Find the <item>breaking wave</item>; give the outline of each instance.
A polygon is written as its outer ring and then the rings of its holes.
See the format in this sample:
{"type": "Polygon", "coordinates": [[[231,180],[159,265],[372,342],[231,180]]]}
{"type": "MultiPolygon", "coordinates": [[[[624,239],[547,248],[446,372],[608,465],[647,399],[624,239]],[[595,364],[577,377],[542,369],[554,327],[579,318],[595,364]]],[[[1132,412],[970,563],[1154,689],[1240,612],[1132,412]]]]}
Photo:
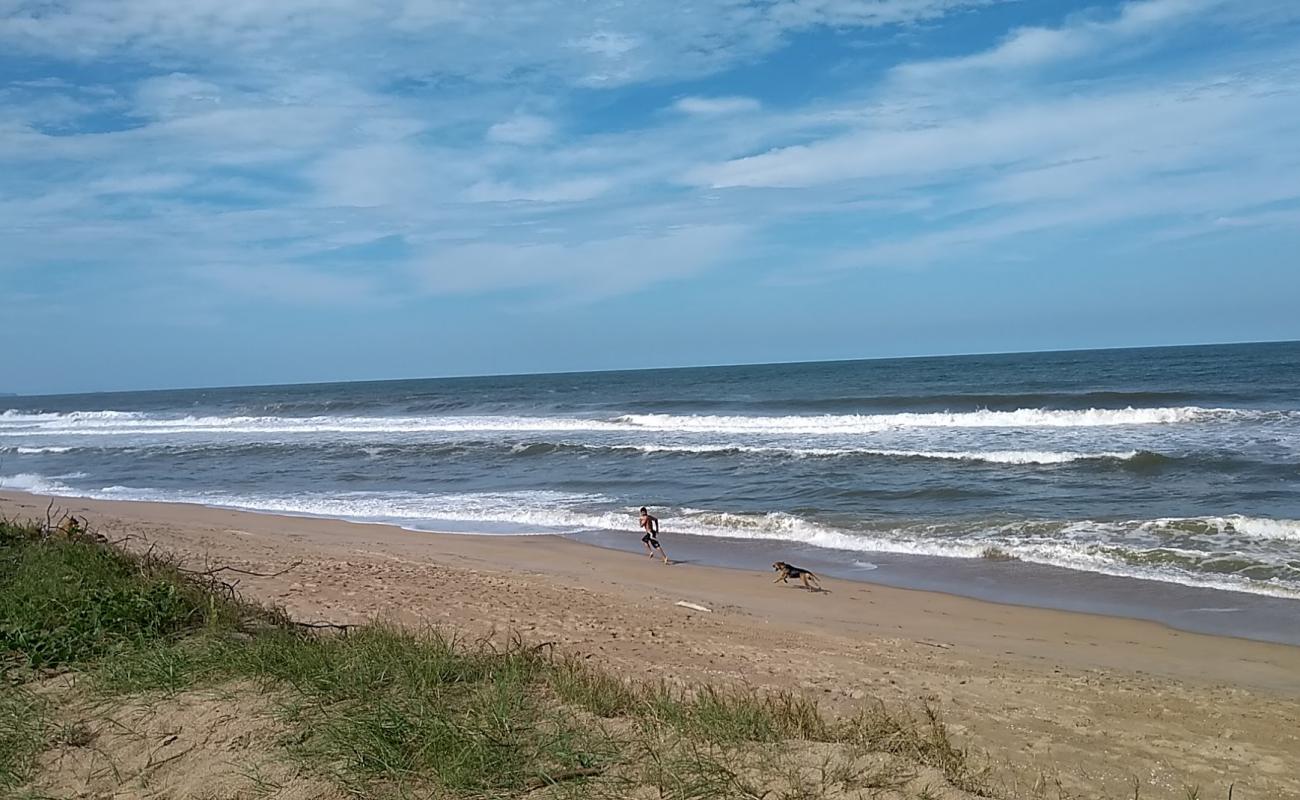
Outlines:
{"type": "MultiPolygon", "coordinates": [[[[1272,545],[1279,541],[1300,541],[1300,521],[1241,516],[1118,521],[1040,520],[893,524],[879,520],[851,530],[786,512],[744,513],[684,508],[662,511],[661,520],[666,534],[779,542],[856,554],[883,553],[966,559],[982,558],[992,550],[1015,560],[1085,572],[1282,597],[1300,597],[1300,564],[1272,545]]],[[[0,489],[121,500],[182,502],[241,509],[393,524],[417,530],[437,530],[451,522],[483,532],[527,534],[634,530],[634,510],[601,495],[550,491],[480,493],[354,492],[242,495],[220,492],[176,492],[114,486],[92,491],[76,490],[62,481],[77,475],[50,477],[26,473],[0,478],[0,489]]]]}
{"type": "Polygon", "coordinates": [[[685,416],[661,414],[624,415],[617,420],[630,426],[649,430],[724,433],[794,433],[807,435],[868,433],[901,428],[998,428],[1081,427],[1172,424],[1248,418],[1287,412],[1271,412],[1230,409],[1210,409],[1193,406],[1186,407],[1064,410],[1029,408],[1007,411],[984,410],[956,413],[916,413],[765,417],[743,416],[685,416]]]}
{"type": "Polygon", "coordinates": [[[604,419],[533,416],[323,416],[301,417],[273,416],[198,416],[166,417],[119,411],[90,411],[63,413],[7,411],[0,415],[0,436],[53,434],[98,435],[130,434],[245,433],[309,434],[314,433],[526,432],[557,431],[611,432],[644,431],[671,433],[841,435],[865,434],[911,428],[1083,428],[1103,426],[1167,425],[1221,421],[1289,418],[1294,412],[1186,407],[1058,410],[1030,408],[1010,411],[981,410],[972,412],[774,416],[744,416],[633,414],[604,419]]]}
{"type": "Polygon", "coordinates": [[[80,473],[51,477],[33,473],[19,473],[11,476],[0,476],[0,489],[13,491],[62,496],[89,496],[63,482],[64,479],[74,479],[85,475],[80,473]]]}
{"type": "Polygon", "coordinates": [[[625,451],[650,454],[667,453],[741,455],[745,454],[776,455],[804,458],[833,458],[853,456],[872,456],[907,459],[928,459],[1022,465],[1050,465],[1099,460],[1125,461],[1140,458],[1164,458],[1156,454],[1136,450],[1092,453],[1039,451],[940,451],[858,448],[805,448],[730,444],[724,445],[612,445],[606,446],[529,444],[515,446],[516,453],[531,453],[552,452],[558,448],[571,447],[575,449],[625,451]]]}

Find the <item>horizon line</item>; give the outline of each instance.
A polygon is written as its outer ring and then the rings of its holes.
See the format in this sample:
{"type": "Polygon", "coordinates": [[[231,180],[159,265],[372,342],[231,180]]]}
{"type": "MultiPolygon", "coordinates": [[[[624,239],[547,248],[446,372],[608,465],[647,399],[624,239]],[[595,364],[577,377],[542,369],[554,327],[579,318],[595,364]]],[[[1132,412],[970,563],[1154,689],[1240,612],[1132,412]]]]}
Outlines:
{"type": "Polygon", "coordinates": [[[556,376],[591,374],[613,374],[711,369],[914,360],[1011,355],[1025,355],[1136,350],[1290,344],[1300,344],[1300,339],[1263,340],[1098,347],[941,353],[900,356],[872,356],[849,358],[819,359],[697,364],[665,366],[524,372],[479,373],[410,377],[308,381],[289,383],[265,383],[161,387],[138,389],[95,390],[75,392],[25,394],[0,392],[0,397],[19,398],[71,397],[102,394],[128,394],[162,392],[255,389],[303,386],[327,386],[363,383],[392,383],[439,380],[470,380],[475,379],[556,376]]]}

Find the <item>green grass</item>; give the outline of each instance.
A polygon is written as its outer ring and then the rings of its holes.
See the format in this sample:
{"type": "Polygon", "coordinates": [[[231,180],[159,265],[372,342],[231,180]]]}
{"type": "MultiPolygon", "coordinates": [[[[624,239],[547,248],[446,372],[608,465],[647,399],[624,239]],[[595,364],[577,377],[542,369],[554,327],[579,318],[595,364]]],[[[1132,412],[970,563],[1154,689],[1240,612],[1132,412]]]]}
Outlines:
{"type": "Polygon", "coordinates": [[[44,745],[47,735],[45,702],[35,694],[19,686],[0,685],[0,789],[21,784],[30,776],[33,759],[44,745]]]}
{"type": "Polygon", "coordinates": [[[80,536],[41,536],[37,527],[0,524],[0,652],[16,654],[30,667],[58,667],[89,661],[115,651],[140,646],[210,625],[228,624],[241,613],[234,603],[220,599],[197,581],[186,580],[173,564],[161,559],[131,557],[120,551],[80,536]]]}
{"type": "Polygon", "coordinates": [[[938,769],[955,785],[976,792],[988,791],[967,753],[953,745],[937,716],[929,710],[916,719],[872,707],[852,719],[827,719],[811,700],[796,694],[702,685],[678,686],[627,682],[572,658],[554,657],[517,642],[504,646],[460,641],[436,630],[412,631],[365,625],[340,636],[298,629],[281,615],[240,601],[207,576],[189,574],[166,559],[133,555],[82,534],[50,536],[34,526],[0,525],[0,645],[10,686],[0,698],[0,788],[19,786],[29,777],[33,756],[54,740],[42,700],[19,684],[50,668],[72,670],[104,697],[146,696],[253,682],[275,704],[287,731],[285,751],[356,796],[519,797],[549,785],[551,796],[614,798],[651,786],[661,798],[816,798],[834,786],[870,785],[848,765],[856,753],[886,753],[938,769]],[[847,762],[824,765],[814,780],[786,751],[793,740],[843,749],[847,762]]]}

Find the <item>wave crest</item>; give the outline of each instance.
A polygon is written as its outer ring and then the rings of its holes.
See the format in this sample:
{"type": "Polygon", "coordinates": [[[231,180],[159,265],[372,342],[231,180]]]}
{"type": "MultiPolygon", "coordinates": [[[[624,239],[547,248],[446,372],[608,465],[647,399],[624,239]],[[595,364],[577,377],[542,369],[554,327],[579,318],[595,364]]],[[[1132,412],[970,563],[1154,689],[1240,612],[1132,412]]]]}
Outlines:
{"type": "Polygon", "coordinates": [[[996,428],[1085,427],[1192,423],[1218,419],[1250,418],[1267,412],[1187,407],[1065,410],[1027,408],[1010,411],[981,410],[970,412],[915,413],[764,417],[738,416],[685,416],[661,414],[637,414],[620,416],[617,421],[627,426],[649,430],[724,433],[767,433],[838,434],[871,433],[900,428],[996,428]]]}
{"type": "Polygon", "coordinates": [[[568,431],[581,432],[614,432],[641,431],[694,434],[857,435],[912,428],[1000,428],[1013,429],[1164,425],[1240,420],[1264,420],[1300,416],[1297,412],[1182,407],[1067,410],[1028,408],[1013,411],[777,416],[748,416],[629,414],[607,419],[564,417],[489,415],[383,416],[194,416],[170,417],[118,411],[82,411],[66,413],[7,411],[0,415],[0,435],[79,434],[87,435],[221,433],[282,434],[339,433],[520,432],[568,431]]]}
{"type": "MultiPolygon", "coordinates": [[[[730,444],[726,445],[616,445],[604,446],[570,445],[587,449],[601,449],[629,451],[651,454],[665,453],[741,455],[745,454],[780,455],[798,458],[835,458],[857,456],[871,456],[908,459],[961,461],[1018,465],[1053,465],[1084,461],[1112,460],[1121,462],[1140,458],[1162,460],[1165,456],[1138,450],[1089,453],[1066,451],[937,451],[863,448],[804,448],[730,444]]],[[[516,452],[531,454],[554,451],[557,445],[530,445],[521,450],[516,446],[516,452]]]]}

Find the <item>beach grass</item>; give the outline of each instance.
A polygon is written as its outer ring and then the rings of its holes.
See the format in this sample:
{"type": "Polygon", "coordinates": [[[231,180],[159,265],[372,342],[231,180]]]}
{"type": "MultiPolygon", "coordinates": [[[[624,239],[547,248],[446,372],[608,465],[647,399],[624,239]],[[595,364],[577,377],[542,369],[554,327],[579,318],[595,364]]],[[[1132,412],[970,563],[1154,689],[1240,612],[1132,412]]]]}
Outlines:
{"type": "MultiPolygon", "coordinates": [[[[469,642],[439,629],[408,630],[369,624],[331,633],[302,628],[280,612],[243,601],[211,570],[192,572],[165,555],[132,553],[78,530],[50,531],[48,526],[4,523],[0,525],[0,635],[6,692],[0,699],[0,788],[23,787],[41,750],[69,745],[49,711],[48,675],[58,672],[100,698],[165,697],[204,688],[252,691],[265,699],[287,731],[280,745],[285,754],[353,796],[517,797],[804,798],[842,797],[861,787],[907,788],[923,772],[974,796],[996,796],[976,758],[953,742],[936,712],[925,706],[910,714],[869,703],[855,716],[831,718],[803,695],[742,687],[628,681],[569,655],[516,640],[469,642]]],[[[931,791],[925,784],[904,797],[931,791]]]]}
{"type": "Polygon", "coordinates": [[[21,686],[5,686],[0,689],[0,790],[22,784],[31,774],[32,760],[44,745],[47,736],[45,702],[35,694],[21,686]]]}

